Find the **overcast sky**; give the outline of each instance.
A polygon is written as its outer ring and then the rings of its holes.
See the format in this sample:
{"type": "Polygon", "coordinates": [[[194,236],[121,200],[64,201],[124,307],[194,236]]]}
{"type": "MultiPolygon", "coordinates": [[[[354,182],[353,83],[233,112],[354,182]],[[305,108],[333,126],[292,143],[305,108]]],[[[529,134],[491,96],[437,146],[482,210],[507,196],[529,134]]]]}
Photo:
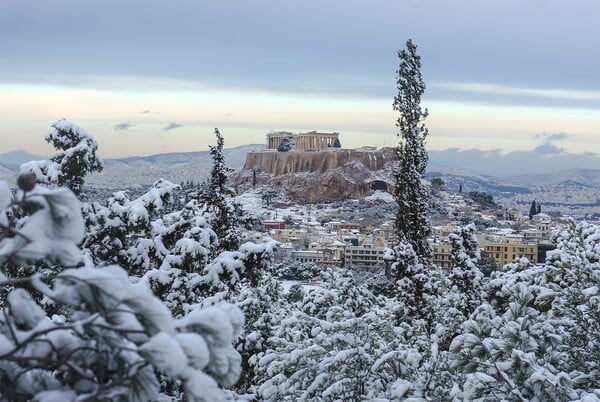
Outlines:
{"type": "Polygon", "coordinates": [[[42,138],[51,123],[64,116],[94,134],[105,157],[206,149],[214,141],[213,128],[219,126],[228,147],[262,141],[269,130],[307,131],[311,130],[340,131],[343,146],[395,145],[395,115],[391,106],[396,89],[397,50],[411,37],[421,55],[427,91],[423,103],[429,109],[430,149],[534,150],[554,155],[558,152],[600,152],[600,2],[595,0],[385,1],[290,1],[246,0],[162,1],[0,0],[0,153],[20,148],[40,153],[49,152],[42,138]]]}

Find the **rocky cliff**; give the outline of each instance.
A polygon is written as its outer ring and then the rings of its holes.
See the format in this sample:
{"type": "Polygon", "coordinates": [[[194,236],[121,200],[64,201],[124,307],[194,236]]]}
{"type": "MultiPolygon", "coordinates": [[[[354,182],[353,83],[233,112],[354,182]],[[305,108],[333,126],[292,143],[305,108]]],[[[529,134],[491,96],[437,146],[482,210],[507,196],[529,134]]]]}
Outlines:
{"type": "Polygon", "coordinates": [[[384,169],[386,163],[393,161],[396,156],[393,148],[386,148],[379,150],[355,149],[345,149],[329,148],[324,150],[311,152],[303,151],[291,151],[287,152],[267,151],[251,152],[247,154],[246,160],[243,169],[247,170],[258,169],[264,172],[279,175],[304,172],[316,172],[323,173],[327,171],[341,167],[350,162],[359,162],[366,168],[371,171],[375,171],[384,169]]]}
{"type": "Polygon", "coordinates": [[[234,175],[233,180],[239,191],[245,191],[253,186],[253,174],[256,174],[256,185],[284,193],[294,201],[311,203],[328,202],[368,196],[376,189],[384,189],[390,191],[393,187],[393,166],[396,156],[393,148],[378,150],[344,150],[329,149],[313,152],[285,152],[265,151],[248,153],[243,170],[234,175]]]}

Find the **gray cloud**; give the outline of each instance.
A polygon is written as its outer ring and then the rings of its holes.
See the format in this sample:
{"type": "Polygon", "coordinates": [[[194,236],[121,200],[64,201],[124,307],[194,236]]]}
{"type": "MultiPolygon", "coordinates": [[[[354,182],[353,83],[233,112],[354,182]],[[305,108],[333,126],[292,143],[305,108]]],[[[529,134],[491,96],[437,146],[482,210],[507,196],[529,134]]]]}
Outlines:
{"type": "Polygon", "coordinates": [[[562,153],[566,151],[565,148],[562,148],[548,142],[541,144],[534,148],[534,152],[547,155],[557,155],[562,153]]]}
{"type": "Polygon", "coordinates": [[[170,123],[161,129],[161,131],[165,132],[168,131],[182,127],[184,125],[177,123],[172,122],[170,123]]]}
{"type": "MultiPolygon", "coordinates": [[[[55,83],[57,76],[84,76],[89,70],[102,77],[152,77],[178,79],[211,85],[293,92],[359,93],[364,95],[389,96],[394,93],[394,73],[398,62],[395,53],[409,36],[413,38],[422,57],[425,82],[490,83],[501,87],[485,88],[487,98],[513,105],[515,97],[529,104],[574,104],[581,107],[600,107],[597,92],[569,99],[573,90],[588,91],[600,88],[600,52],[590,51],[597,48],[599,2],[592,0],[572,2],[547,2],[512,0],[485,2],[419,0],[410,2],[380,0],[372,8],[357,0],[307,1],[290,3],[274,0],[207,2],[183,1],[176,7],[167,2],[147,8],[141,0],[105,0],[101,8],[79,0],[57,0],[53,2],[38,1],[33,9],[28,2],[9,2],[0,15],[0,46],[3,52],[0,74],[3,81],[28,81],[46,75],[46,82],[55,83]],[[40,20],[61,20],[50,31],[40,20]],[[556,58],[556,49],[569,49],[569,57],[556,58]],[[558,84],[568,92],[549,93],[558,84]],[[513,88],[527,87],[527,91],[505,91],[504,87],[513,88]],[[244,59],[244,74],[239,74],[239,61],[244,59]],[[32,53],[45,63],[32,63],[32,53]],[[92,14],[96,17],[91,21],[78,16],[92,14]]],[[[436,89],[430,84],[431,95],[479,101],[481,95],[450,88],[436,89]]]]}
{"type": "Polygon", "coordinates": [[[567,134],[563,132],[558,133],[542,133],[536,134],[535,138],[541,141],[541,144],[534,148],[534,152],[541,154],[548,155],[558,155],[566,152],[566,149],[558,146],[553,143],[555,142],[569,138],[567,134]]]}
{"type": "Polygon", "coordinates": [[[127,131],[134,127],[136,125],[130,122],[123,122],[121,123],[115,124],[113,127],[114,131],[127,131]]]}

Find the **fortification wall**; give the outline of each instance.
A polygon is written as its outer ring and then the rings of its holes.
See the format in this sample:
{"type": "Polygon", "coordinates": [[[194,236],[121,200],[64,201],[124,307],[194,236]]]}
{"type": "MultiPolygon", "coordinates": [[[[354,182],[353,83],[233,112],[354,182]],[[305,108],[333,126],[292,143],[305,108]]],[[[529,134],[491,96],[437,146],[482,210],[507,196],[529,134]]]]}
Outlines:
{"type": "Polygon", "coordinates": [[[258,168],[266,173],[270,173],[274,175],[281,175],[293,173],[308,172],[324,173],[329,170],[335,169],[343,166],[350,162],[356,161],[362,163],[364,167],[371,171],[375,171],[383,169],[386,163],[393,161],[397,157],[393,148],[385,148],[378,150],[348,149],[326,149],[321,151],[309,152],[296,151],[282,152],[269,151],[253,152],[248,153],[246,159],[243,169],[248,170],[258,168]]]}

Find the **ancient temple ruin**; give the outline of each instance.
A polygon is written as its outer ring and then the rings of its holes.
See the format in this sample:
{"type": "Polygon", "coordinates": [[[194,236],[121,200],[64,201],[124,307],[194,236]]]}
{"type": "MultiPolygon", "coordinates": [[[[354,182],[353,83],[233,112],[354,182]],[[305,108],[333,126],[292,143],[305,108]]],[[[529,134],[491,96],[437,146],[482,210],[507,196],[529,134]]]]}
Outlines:
{"type": "Polygon", "coordinates": [[[272,132],[267,134],[267,143],[269,149],[278,149],[282,141],[287,137],[291,142],[291,150],[304,151],[314,151],[332,147],[335,147],[336,143],[339,144],[339,132],[326,133],[322,133],[315,131],[304,133],[294,134],[290,132],[281,131],[279,132],[272,132]]]}

